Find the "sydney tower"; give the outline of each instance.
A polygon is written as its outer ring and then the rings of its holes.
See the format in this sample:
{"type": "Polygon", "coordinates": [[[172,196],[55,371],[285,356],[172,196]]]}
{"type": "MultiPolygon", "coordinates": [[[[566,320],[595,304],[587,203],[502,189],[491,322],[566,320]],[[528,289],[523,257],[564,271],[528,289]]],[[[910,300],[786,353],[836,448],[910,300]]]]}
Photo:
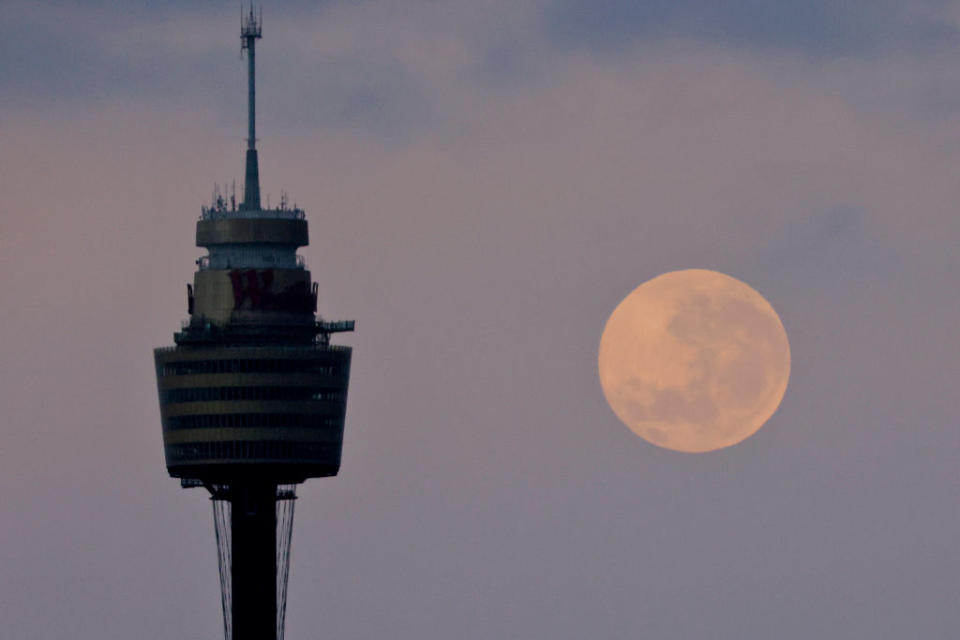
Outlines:
{"type": "Polygon", "coordinates": [[[175,345],[154,350],[166,465],[170,475],[180,479],[183,487],[205,487],[212,495],[219,557],[226,640],[282,639],[295,486],[309,478],[337,475],[340,465],[351,355],[350,347],[330,345],[331,333],[353,330],[353,322],[325,322],[316,316],[317,288],[296,249],[309,243],[305,212],[282,199],[278,208],[261,207],[255,129],[255,43],[261,36],[262,19],[251,10],[241,20],[242,50],[247,53],[249,69],[247,149],[242,201],[217,191],[209,208],[204,206],[196,228],[196,244],[208,251],[197,263],[193,284],[187,286],[189,319],[174,336],[175,345]]]}

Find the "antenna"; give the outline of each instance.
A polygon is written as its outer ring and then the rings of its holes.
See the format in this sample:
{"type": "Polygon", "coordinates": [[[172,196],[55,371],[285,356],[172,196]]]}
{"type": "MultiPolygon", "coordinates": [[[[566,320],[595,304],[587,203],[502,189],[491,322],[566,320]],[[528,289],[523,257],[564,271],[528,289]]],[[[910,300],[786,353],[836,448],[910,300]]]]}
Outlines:
{"type": "Polygon", "coordinates": [[[256,146],[255,117],[255,40],[262,38],[262,7],[257,17],[251,3],[249,11],[245,16],[241,9],[241,53],[246,49],[248,57],[248,133],[246,159],[244,198],[241,208],[245,210],[260,210],[259,173],[256,146]]]}

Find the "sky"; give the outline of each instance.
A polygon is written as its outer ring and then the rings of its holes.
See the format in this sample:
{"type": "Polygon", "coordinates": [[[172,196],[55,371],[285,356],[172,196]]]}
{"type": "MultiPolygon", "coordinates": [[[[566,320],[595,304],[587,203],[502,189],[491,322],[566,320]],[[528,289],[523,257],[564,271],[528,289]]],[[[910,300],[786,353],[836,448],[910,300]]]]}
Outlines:
{"type": "MultiPolygon", "coordinates": [[[[706,0],[447,0],[266,3],[257,59],[261,187],[276,205],[283,190],[307,212],[312,243],[301,252],[320,287],[320,312],[326,319],[356,319],[356,332],[338,340],[355,348],[341,473],[300,486],[292,549],[287,638],[357,638],[849,639],[954,638],[960,625],[957,384],[960,343],[956,338],[960,176],[960,1],[706,0]],[[597,376],[597,346],[606,319],[626,293],[658,274],[684,268],[716,269],[751,284],[778,310],[790,340],[793,371],[783,404],[763,430],[735,447],[699,456],[662,450],[632,435],[606,406],[597,376]]],[[[165,469],[151,349],[169,344],[186,313],[185,287],[195,268],[194,224],[213,187],[242,177],[246,102],[237,5],[214,2],[8,2],[0,13],[0,299],[0,619],[7,638],[218,638],[221,628],[212,510],[203,490],[182,491],[165,469]]]]}

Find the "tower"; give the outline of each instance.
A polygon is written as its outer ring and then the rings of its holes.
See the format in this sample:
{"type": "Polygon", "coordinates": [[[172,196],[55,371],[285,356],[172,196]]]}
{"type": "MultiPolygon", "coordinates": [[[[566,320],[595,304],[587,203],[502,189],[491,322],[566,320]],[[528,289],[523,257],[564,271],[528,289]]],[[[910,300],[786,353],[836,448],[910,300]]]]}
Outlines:
{"type": "Polygon", "coordinates": [[[248,134],[242,203],[215,188],[212,205],[202,208],[196,228],[196,244],[209,254],[198,259],[193,284],[187,284],[188,319],[174,336],[175,345],[154,350],[166,465],[170,475],[180,479],[183,488],[206,487],[213,501],[226,640],[261,640],[283,637],[287,577],[296,485],[310,478],[336,475],[339,470],[351,355],[350,347],[330,345],[331,333],[353,330],[353,321],[327,322],[316,316],[317,288],[296,249],[309,244],[305,213],[282,197],[278,208],[261,208],[255,128],[255,42],[261,38],[262,20],[251,8],[241,19],[242,50],[248,54],[248,134]]]}

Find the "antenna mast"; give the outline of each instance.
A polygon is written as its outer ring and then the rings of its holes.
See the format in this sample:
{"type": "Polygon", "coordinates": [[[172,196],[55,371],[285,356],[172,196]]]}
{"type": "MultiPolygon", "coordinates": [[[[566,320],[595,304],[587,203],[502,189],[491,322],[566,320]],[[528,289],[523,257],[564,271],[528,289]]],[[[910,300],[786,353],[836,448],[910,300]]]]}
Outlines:
{"type": "Polygon", "coordinates": [[[258,163],[256,145],[255,120],[255,41],[261,38],[262,24],[262,7],[259,12],[259,16],[254,13],[254,9],[251,3],[249,11],[245,16],[241,11],[241,53],[246,49],[248,57],[248,133],[244,190],[244,200],[241,206],[242,210],[260,210],[260,197],[258,163]]]}

